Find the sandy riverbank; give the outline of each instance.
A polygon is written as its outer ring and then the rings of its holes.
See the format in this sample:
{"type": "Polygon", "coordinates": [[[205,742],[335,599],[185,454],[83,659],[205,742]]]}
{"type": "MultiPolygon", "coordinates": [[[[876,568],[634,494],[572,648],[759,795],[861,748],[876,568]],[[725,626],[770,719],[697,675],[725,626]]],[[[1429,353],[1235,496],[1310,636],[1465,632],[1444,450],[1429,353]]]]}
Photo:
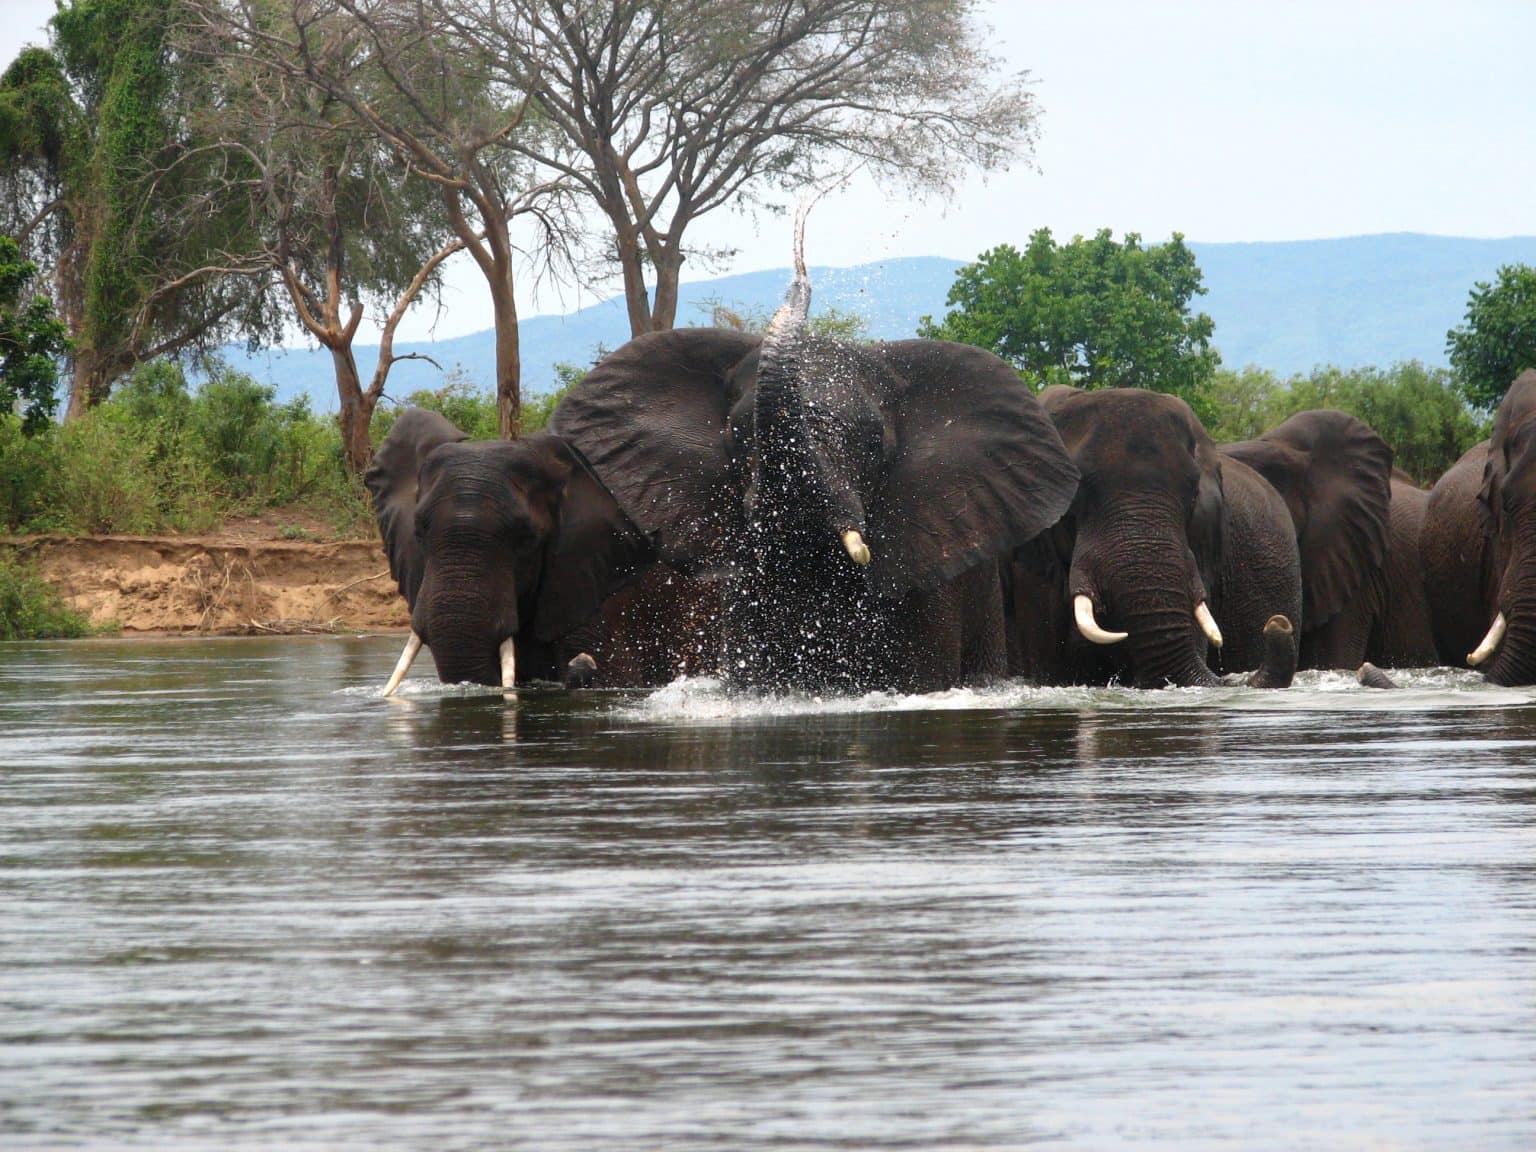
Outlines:
{"type": "Polygon", "coordinates": [[[247,524],[213,536],[31,536],[0,539],[0,545],[15,550],[61,593],[67,604],[99,625],[115,625],[126,635],[185,634],[224,635],[406,629],[408,614],[377,540],[316,541],[263,538],[263,533],[247,524]]]}

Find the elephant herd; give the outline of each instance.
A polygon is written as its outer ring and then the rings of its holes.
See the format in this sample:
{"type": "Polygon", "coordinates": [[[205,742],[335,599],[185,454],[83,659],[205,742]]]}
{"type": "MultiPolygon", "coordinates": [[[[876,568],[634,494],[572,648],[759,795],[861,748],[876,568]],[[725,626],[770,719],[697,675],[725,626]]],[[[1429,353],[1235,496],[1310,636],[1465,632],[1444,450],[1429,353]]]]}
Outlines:
{"type": "Polygon", "coordinates": [[[1182,399],[1141,389],[1048,388],[1037,399],[1006,362],[976,347],[926,340],[860,344],[821,339],[808,332],[809,285],[800,266],[786,301],[761,337],[731,330],[683,329],[642,335],[605,358],[561,400],[545,431],[514,441],[471,442],[441,415],[413,408],[398,418],[366,475],[392,573],[410,607],[412,634],[385,692],[393,692],[424,644],[444,682],[643,686],[703,672],[752,689],[924,691],[1015,676],[1044,684],[1288,686],[1297,667],[1359,669],[1363,684],[1391,685],[1377,667],[1478,664],[1496,684],[1536,683],[1536,512],[1536,370],[1518,378],[1498,412],[1490,440],[1474,448],[1426,494],[1392,467],[1392,451],[1365,423],[1337,411],[1303,412],[1253,441],[1217,445],[1182,399]]]}

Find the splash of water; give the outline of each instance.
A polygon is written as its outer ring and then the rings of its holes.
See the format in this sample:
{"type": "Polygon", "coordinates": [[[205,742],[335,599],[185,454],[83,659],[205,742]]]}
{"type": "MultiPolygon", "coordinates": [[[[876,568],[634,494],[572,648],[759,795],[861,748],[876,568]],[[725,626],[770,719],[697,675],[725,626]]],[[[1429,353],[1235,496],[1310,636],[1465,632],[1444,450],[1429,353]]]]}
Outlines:
{"type": "Polygon", "coordinates": [[[845,695],[741,691],[713,678],[682,677],[638,700],[618,706],[618,716],[637,721],[727,722],[768,718],[872,712],[1039,709],[1086,711],[1155,711],[1194,708],[1245,711],[1417,712],[1450,709],[1523,707],[1536,700],[1536,692],[1492,687],[1479,674],[1462,669],[1436,668],[1393,672],[1399,687],[1396,691],[1365,689],[1347,672],[1301,672],[1290,689],[1278,691],[1253,689],[1238,685],[1140,690],[1122,687],[1039,687],[1012,680],[980,688],[958,688],[926,694],[904,694],[881,691],[845,695]]]}

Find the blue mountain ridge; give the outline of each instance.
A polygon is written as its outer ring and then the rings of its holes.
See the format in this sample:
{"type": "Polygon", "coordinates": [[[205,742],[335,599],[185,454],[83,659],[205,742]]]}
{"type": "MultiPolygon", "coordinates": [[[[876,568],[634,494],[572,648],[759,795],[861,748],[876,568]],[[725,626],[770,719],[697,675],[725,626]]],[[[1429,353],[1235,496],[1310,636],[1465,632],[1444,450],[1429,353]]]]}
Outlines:
{"type": "MultiPolygon", "coordinates": [[[[1536,236],[1474,239],[1403,233],[1295,242],[1191,243],[1208,292],[1194,304],[1215,322],[1214,340],[1227,367],[1259,366],[1287,376],[1327,363],[1347,367],[1412,360],[1444,365],[1446,332],[1463,320],[1473,284],[1493,281],[1502,264],[1536,264],[1536,236]]],[[[923,316],[942,317],[953,275],[965,262],[941,257],[910,257],[846,268],[812,267],[813,312],[830,308],[864,317],[870,339],[910,338],[923,316]]],[[[520,324],[524,393],[533,397],[554,388],[556,363],[586,364],[629,339],[623,298],[613,298],[562,316],[532,316],[520,324]]],[[[229,365],[274,385],[281,400],[307,393],[316,411],[334,411],[336,398],[330,355],[320,349],[271,349],[251,354],[234,345],[223,350],[229,365]]],[[[706,324],[712,302],[750,313],[767,313],[777,306],[791,277],[788,268],[726,276],[680,286],[679,324],[706,324]]],[[[487,389],[494,375],[494,334],[488,330],[449,340],[397,344],[397,354],[420,352],[487,389]]],[[[394,397],[443,385],[443,374],[430,363],[412,360],[394,365],[387,390],[394,397]]],[[[358,363],[366,380],[376,363],[377,346],[358,346],[358,363]]]]}

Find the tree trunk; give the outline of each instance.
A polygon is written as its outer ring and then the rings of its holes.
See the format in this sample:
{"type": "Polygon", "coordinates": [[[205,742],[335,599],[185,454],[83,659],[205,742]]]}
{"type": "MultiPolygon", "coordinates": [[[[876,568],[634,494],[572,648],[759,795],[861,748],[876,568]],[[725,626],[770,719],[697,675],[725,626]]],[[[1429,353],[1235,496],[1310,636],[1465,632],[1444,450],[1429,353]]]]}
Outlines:
{"type": "Polygon", "coordinates": [[[339,402],[339,421],[345,467],[350,475],[360,476],[371,461],[370,422],[376,403],[376,394],[363,391],[350,340],[330,348],[336,379],[339,402]]]}
{"type": "Polygon", "coordinates": [[[505,439],[518,439],[521,429],[520,346],[517,311],[510,274],[491,281],[493,311],[496,333],[496,390],[499,432],[505,439]]]}
{"type": "Polygon", "coordinates": [[[116,355],[100,353],[88,346],[77,348],[73,362],[69,398],[65,418],[66,422],[75,420],[108,399],[113,382],[133,365],[133,359],[120,353],[116,355]]]}
{"type": "Polygon", "coordinates": [[[652,312],[653,330],[669,330],[675,327],[682,259],[680,251],[675,247],[671,247],[653,256],[656,276],[655,300],[652,312]]]}
{"type": "MultiPolygon", "coordinates": [[[[627,310],[633,338],[658,328],[654,322],[650,299],[644,278],[644,265],[640,243],[633,228],[616,221],[616,244],[622,272],[627,310]]],[[[670,322],[660,327],[671,328],[670,322]]]]}

